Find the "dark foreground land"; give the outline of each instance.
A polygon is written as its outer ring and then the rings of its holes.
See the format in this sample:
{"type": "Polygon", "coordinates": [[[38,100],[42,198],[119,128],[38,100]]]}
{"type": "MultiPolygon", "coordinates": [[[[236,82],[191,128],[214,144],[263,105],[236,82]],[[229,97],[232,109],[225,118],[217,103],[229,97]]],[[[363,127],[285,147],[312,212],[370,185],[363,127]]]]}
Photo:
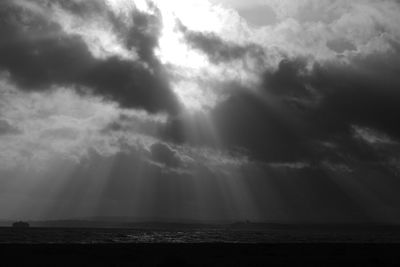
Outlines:
{"type": "Polygon", "coordinates": [[[73,244],[67,245],[55,244],[37,245],[39,244],[0,245],[1,266],[400,266],[400,246],[392,244],[295,244],[237,244],[203,243],[201,244],[88,244],[73,244]]]}

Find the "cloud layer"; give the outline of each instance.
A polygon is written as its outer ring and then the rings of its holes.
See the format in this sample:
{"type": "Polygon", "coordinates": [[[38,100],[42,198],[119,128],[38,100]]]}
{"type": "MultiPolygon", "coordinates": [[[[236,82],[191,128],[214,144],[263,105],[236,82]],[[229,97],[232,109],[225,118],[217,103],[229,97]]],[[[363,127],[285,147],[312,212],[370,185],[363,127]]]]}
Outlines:
{"type": "MultiPolygon", "coordinates": [[[[3,1],[0,5],[0,181],[0,199],[21,203],[21,209],[26,215],[32,210],[26,204],[26,194],[46,206],[36,210],[56,216],[79,216],[90,213],[108,215],[117,210],[118,215],[136,213],[145,216],[159,214],[169,218],[190,217],[229,219],[259,219],[306,220],[399,221],[397,194],[400,156],[400,81],[398,75],[400,71],[400,3],[394,0],[336,1],[321,0],[283,1],[206,1],[72,0],[66,1],[3,1]],[[267,23],[261,20],[255,25],[247,20],[262,6],[272,18],[267,23]],[[76,200],[86,198],[90,199],[81,210],[73,208],[76,200]],[[49,199],[41,199],[42,188],[52,188],[45,195],[49,199]],[[41,186],[35,185],[27,176],[33,176],[41,186]],[[55,199],[63,199],[59,207],[53,203],[55,199]]],[[[0,214],[12,214],[12,210],[0,205],[0,214]]]]}

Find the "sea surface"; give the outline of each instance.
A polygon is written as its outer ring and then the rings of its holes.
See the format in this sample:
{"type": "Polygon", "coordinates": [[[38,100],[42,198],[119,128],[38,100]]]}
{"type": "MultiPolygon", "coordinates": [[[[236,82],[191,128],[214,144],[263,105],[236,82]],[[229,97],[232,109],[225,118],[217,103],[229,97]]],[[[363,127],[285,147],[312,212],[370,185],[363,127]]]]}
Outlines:
{"type": "Polygon", "coordinates": [[[237,229],[205,228],[180,230],[172,229],[108,229],[84,228],[35,228],[19,229],[3,227],[0,230],[0,244],[129,244],[152,243],[235,243],[251,244],[268,243],[274,244],[279,243],[400,243],[400,229],[396,228],[368,229],[335,230],[331,229],[267,229],[255,230],[237,229]]]}

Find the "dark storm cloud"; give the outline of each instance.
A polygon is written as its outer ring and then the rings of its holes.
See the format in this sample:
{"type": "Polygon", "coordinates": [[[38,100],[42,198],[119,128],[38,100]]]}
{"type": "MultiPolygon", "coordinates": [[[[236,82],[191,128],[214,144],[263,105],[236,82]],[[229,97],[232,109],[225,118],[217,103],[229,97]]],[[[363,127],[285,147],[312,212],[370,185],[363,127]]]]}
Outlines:
{"type": "Polygon", "coordinates": [[[254,158],[269,161],[293,161],[304,158],[307,148],[302,144],[304,137],[299,133],[290,125],[284,122],[281,115],[261,101],[258,97],[248,93],[243,93],[234,96],[214,110],[214,122],[221,136],[224,136],[223,142],[231,146],[246,149],[254,158]]]}
{"type": "Polygon", "coordinates": [[[21,129],[20,131],[18,128],[11,125],[10,124],[8,121],[0,119],[0,136],[7,135],[13,135],[21,133],[21,129]]]}
{"type": "Polygon", "coordinates": [[[250,93],[242,92],[233,96],[214,110],[213,115],[217,127],[226,144],[245,148],[257,159],[265,161],[305,161],[318,162],[325,159],[357,165],[364,161],[379,163],[388,160],[386,153],[377,153],[375,149],[354,138],[353,126],[368,127],[389,135],[396,140],[400,140],[400,127],[398,123],[400,119],[400,81],[397,76],[400,71],[400,56],[394,52],[386,54],[378,54],[352,60],[349,64],[329,63],[324,64],[316,63],[311,71],[307,68],[307,59],[283,60],[276,71],[265,73],[264,84],[261,94],[275,105],[270,105],[257,95],[250,93]],[[330,149],[328,143],[334,147],[330,149]]]}
{"type": "Polygon", "coordinates": [[[306,69],[306,59],[299,59],[295,60],[283,60],[279,63],[277,71],[273,72],[266,72],[264,79],[264,86],[267,90],[275,95],[295,96],[296,95],[307,95],[307,88],[306,90],[307,80],[302,76],[302,72],[306,69]]]}
{"type": "MultiPolygon", "coordinates": [[[[151,112],[160,111],[175,112],[178,108],[178,102],[169,87],[168,80],[160,63],[154,56],[153,51],[157,43],[157,36],[133,27],[125,29],[121,28],[121,34],[126,36],[126,46],[136,47],[140,58],[140,62],[133,62],[115,57],[110,57],[106,59],[97,59],[89,51],[87,45],[80,37],[66,34],[58,25],[22,9],[3,3],[1,7],[2,22],[0,26],[0,69],[9,72],[12,80],[19,86],[25,90],[40,90],[47,89],[54,85],[74,85],[92,88],[95,93],[103,95],[117,101],[123,106],[143,108],[151,112]],[[142,63],[147,64],[148,68],[144,67],[142,63]]],[[[142,27],[147,27],[150,22],[154,23],[155,18],[148,18],[143,14],[137,13],[132,17],[142,22],[137,24],[142,27]]],[[[84,8],[74,6],[70,9],[83,12],[84,8]]],[[[115,24],[118,19],[114,18],[115,24]]]]}
{"type": "Polygon", "coordinates": [[[184,25],[180,25],[180,29],[184,34],[186,42],[193,48],[199,50],[207,55],[210,61],[214,63],[227,62],[235,60],[243,60],[246,56],[250,56],[254,59],[258,59],[261,61],[264,55],[264,51],[262,47],[255,44],[243,45],[238,45],[231,42],[225,41],[218,36],[213,33],[208,33],[192,31],[187,29],[184,25]]]}
{"type": "Polygon", "coordinates": [[[294,86],[282,87],[276,86],[288,96],[297,94],[304,98],[318,97],[317,105],[313,106],[304,105],[305,118],[318,128],[317,134],[326,134],[346,131],[353,124],[374,128],[395,136],[400,137],[400,128],[397,122],[399,118],[400,108],[398,104],[400,100],[400,81],[397,74],[400,70],[400,56],[396,54],[373,56],[353,62],[349,65],[321,64],[316,64],[311,73],[302,75],[303,71],[299,68],[285,77],[294,86]],[[307,85],[315,89],[313,94],[307,89],[307,85]]]}
{"type": "Polygon", "coordinates": [[[162,25],[160,10],[153,4],[149,2],[149,7],[154,14],[147,13],[143,13],[137,10],[134,10],[130,12],[128,20],[131,20],[132,24],[129,25],[114,13],[108,9],[104,1],[90,0],[84,2],[66,1],[57,1],[63,8],[82,18],[89,15],[101,15],[104,19],[109,20],[112,25],[114,31],[123,41],[126,48],[137,50],[138,53],[141,60],[147,63],[151,68],[158,69],[162,68],[160,63],[154,54],[154,48],[158,46],[158,39],[161,33],[162,25]]]}
{"type": "Polygon", "coordinates": [[[69,11],[81,17],[83,17],[89,15],[95,15],[101,13],[108,13],[105,5],[104,1],[100,1],[88,0],[84,1],[68,0],[67,1],[63,0],[45,0],[47,3],[47,5],[55,4],[55,3],[59,5],[64,9],[69,11]]]}

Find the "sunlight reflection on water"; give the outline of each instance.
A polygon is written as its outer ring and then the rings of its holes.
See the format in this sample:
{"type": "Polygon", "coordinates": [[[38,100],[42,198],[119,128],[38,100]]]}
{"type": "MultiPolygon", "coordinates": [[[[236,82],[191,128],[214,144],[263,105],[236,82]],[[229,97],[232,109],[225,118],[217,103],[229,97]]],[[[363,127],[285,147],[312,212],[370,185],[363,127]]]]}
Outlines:
{"type": "Polygon", "coordinates": [[[0,228],[0,243],[22,243],[43,244],[64,243],[87,244],[120,243],[305,243],[322,243],[326,242],[333,243],[400,243],[400,231],[377,231],[372,233],[367,231],[343,232],[338,233],[333,231],[309,230],[245,230],[217,229],[179,230],[148,230],[126,229],[67,229],[45,228],[35,228],[20,230],[9,228],[0,228]]]}

